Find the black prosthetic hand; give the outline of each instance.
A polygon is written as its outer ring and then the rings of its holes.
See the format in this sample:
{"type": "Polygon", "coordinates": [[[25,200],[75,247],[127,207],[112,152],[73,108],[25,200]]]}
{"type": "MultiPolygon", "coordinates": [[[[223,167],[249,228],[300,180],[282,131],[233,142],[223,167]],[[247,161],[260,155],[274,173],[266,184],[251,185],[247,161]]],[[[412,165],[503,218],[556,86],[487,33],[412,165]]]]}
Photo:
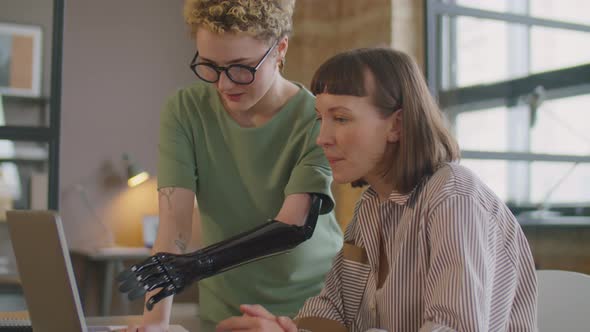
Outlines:
{"type": "Polygon", "coordinates": [[[276,220],[272,220],[256,228],[191,253],[185,254],[158,253],[122,272],[117,278],[120,283],[119,290],[128,294],[129,299],[133,300],[141,297],[148,291],[161,288],[159,292],[150,298],[146,304],[147,309],[151,310],[155,304],[164,298],[181,292],[189,285],[194,282],[260,259],[287,252],[311,237],[314,231],[320,211],[322,201],[319,195],[311,194],[312,202],[310,210],[303,226],[290,225],[276,220]]]}

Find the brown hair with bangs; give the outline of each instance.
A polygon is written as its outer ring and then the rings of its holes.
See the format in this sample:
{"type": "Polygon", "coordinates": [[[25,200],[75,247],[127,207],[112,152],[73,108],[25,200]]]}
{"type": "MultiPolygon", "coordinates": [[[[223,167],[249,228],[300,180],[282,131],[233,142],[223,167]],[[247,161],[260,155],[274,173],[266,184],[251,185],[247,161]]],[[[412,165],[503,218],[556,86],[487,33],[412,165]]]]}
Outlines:
{"type": "MultiPolygon", "coordinates": [[[[369,92],[365,85],[367,73],[371,73],[375,82],[375,91],[371,91],[373,101],[384,118],[402,109],[402,127],[399,141],[392,144],[387,156],[383,158],[385,177],[391,179],[395,189],[401,193],[408,193],[426,176],[431,175],[442,163],[458,160],[460,155],[458,145],[446,127],[443,114],[431,95],[419,67],[411,57],[402,52],[385,48],[367,48],[348,51],[337,55],[327,60],[315,73],[311,85],[311,90],[314,95],[325,93],[337,95],[368,96],[369,92]]],[[[353,182],[352,186],[360,186],[368,184],[362,179],[353,182]]]]}

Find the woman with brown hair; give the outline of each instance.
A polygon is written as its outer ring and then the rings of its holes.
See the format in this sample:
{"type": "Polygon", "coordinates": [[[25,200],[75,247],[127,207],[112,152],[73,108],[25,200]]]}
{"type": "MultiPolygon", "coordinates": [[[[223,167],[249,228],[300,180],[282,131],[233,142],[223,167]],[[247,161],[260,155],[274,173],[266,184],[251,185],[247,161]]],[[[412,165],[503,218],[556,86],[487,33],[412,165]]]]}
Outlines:
{"type": "Polygon", "coordinates": [[[320,295],[308,299],[294,322],[284,317],[277,318],[260,306],[241,306],[244,316],[231,318],[219,324],[218,330],[294,331],[298,328],[311,331],[365,331],[375,328],[393,331],[536,331],[536,303],[537,289],[533,259],[526,239],[517,221],[503,202],[472,172],[458,164],[459,150],[456,142],[445,127],[442,114],[429,92],[418,66],[410,57],[401,52],[381,48],[355,50],[336,55],[321,66],[313,78],[311,89],[316,96],[316,111],[321,127],[317,141],[330,163],[335,182],[369,186],[357,204],[353,219],[346,231],[344,247],[337,256],[320,295]]]}

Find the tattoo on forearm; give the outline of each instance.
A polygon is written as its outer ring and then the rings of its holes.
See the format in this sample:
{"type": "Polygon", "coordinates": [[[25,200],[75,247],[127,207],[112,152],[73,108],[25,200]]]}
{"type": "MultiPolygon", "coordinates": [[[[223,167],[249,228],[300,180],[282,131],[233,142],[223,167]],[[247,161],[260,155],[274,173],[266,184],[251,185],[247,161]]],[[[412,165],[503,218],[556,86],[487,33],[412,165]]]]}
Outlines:
{"type": "MultiPolygon", "coordinates": [[[[172,220],[176,220],[177,226],[183,228],[179,221],[184,219],[176,215],[178,211],[174,211],[172,204],[172,195],[176,189],[173,187],[165,187],[167,188],[162,188],[158,190],[159,195],[160,199],[165,197],[168,204],[168,209],[171,214],[170,216],[172,220]]],[[[187,247],[187,242],[184,238],[183,233],[178,233],[178,237],[174,241],[176,246],[181,253],[186,253],[187,247]]],[[[190,227],[190,223],[188,226],[190,227]]]]}
{"type": "Polygon", "coordinates": [[[186,241],[183,240],[183,237],[181,233],[178,234],[178,239],[175,240],[175,243],[178,249],[179,249],[181,253],[185,253],[186,251],[187,246],[186,245],[186,241]]]}
{"type": "Polygon", "coordinates": [[[175,244],[182,254],[186,253],[186,244],[180,240],[175,240],[175,244]]]}
{"type": "Polygon", "coordinates": [[[175,240],[175,243],[177,247],[180,251],[181,253],[185,253],[186,251],[187,246],[186,245],[186,241],[183,240],[183,238],[182,234],[179,233],[178,237],[179,238],[175,240]]]}
{"type": "Polygon", "coordinates": [[[172,206],[171,197],[175,190],[175,188],[162,188],[158,190],[159,194],[159,196],[163,196],[166,197],[168,204],[168,206],[171,210],[172,206]]]}

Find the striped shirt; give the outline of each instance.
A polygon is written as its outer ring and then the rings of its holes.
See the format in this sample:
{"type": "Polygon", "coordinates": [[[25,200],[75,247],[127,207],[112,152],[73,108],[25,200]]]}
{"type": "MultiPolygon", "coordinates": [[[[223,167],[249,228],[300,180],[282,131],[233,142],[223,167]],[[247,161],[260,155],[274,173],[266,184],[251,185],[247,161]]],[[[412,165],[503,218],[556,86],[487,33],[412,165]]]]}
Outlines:
{"type": "Polygon", "coordinates": [[[296,318],[300,330],[319,331],[364,331],[373,328],[398,331],[536,331],[536,309],[537,287],[534,264],[528,243],[517,221],[503,202],[469,170],[455,163],[448,163],[441,167],[431,176],[424,179],[409,195],[392,192],[387,201],[381,201],[372,187],[366,190],[357,204],[353,219],[345,234],[345,245],[335,259],[323,290],[318,296],[308,299],[296,318]]]}

